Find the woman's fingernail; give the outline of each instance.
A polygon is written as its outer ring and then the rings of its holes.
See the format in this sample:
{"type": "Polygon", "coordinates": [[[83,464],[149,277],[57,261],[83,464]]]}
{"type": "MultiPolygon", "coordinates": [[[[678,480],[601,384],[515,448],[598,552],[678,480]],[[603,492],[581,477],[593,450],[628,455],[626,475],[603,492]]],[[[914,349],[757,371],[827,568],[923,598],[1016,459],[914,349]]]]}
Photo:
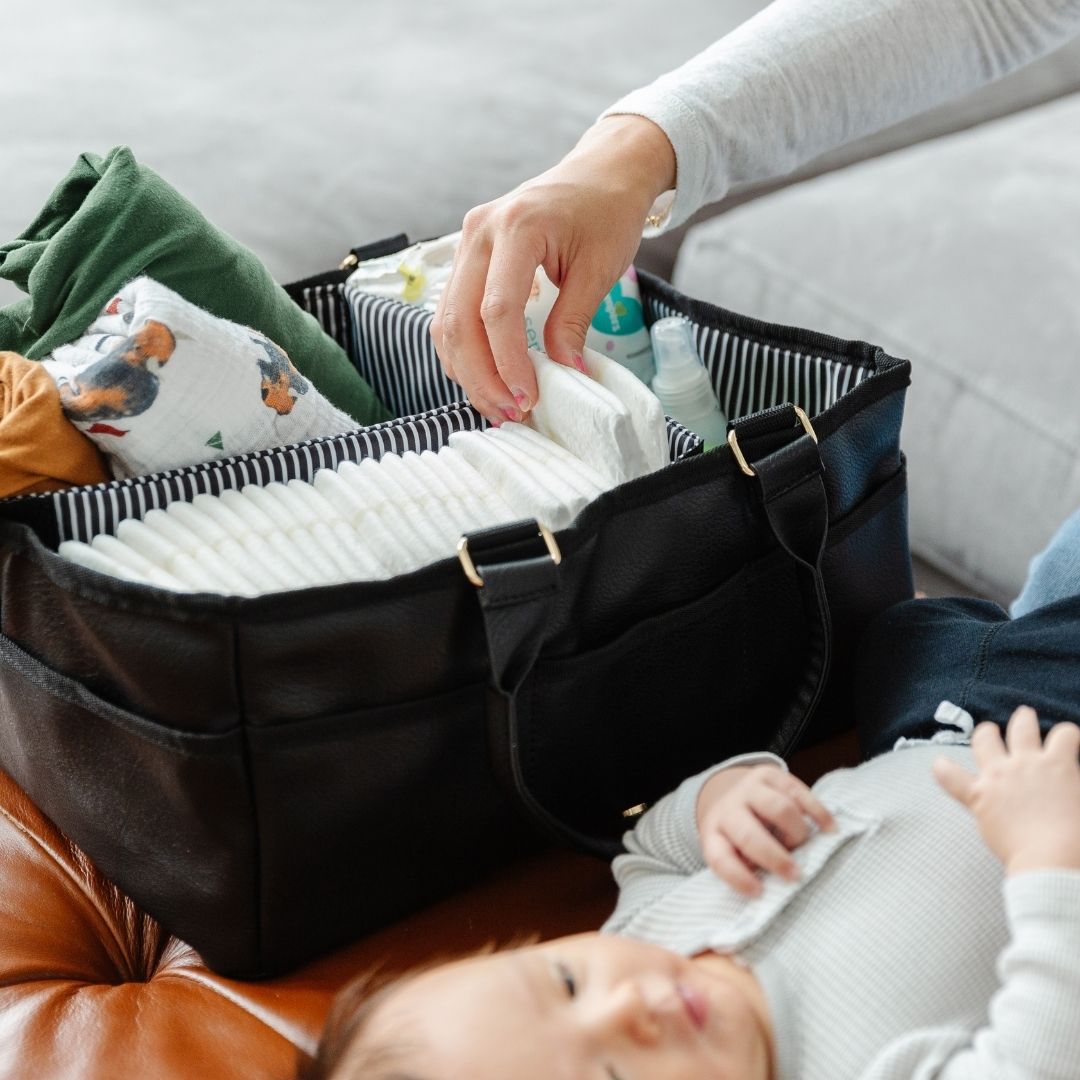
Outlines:
{"type": "Polygon", "coordinates": [[[501,409],[507,420],[514,422],[519,422],[521,419],[521,414],[517,408],[505,406],[501,409]]]}
{"type": "Polygon", "coordinates": [[[523,413],[528,411],[532,406],[526,393],[518,388],[511,388],[511,392],[516,403],[523,413]]]}
{"type": "Polygon", "coordinates": [[[581,372],[587,375],[588,373],[582,354],[574,351],[571,356],[572,364],[581,372]]]}

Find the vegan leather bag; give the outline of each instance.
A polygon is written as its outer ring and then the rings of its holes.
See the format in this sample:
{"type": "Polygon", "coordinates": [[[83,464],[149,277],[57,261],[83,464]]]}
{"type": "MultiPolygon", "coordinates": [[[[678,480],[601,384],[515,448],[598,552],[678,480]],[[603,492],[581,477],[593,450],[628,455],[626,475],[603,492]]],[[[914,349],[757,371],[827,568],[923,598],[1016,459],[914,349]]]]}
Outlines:
{"type": "Polygon", "coordinates": [[[689,774],[740,750],[768,747],[782,754],[852,723],[848,686],[853,646],[869,618],[912,592],[906,521],[905,467],[898,440],[910,365],[870,345],[751,320],[684,297],[659,279],[640,273],[645,319],[685,314],[732,425],[731,443],[704,452],[695,436],[670,423],[671,465],[601,495],[568,528],[546,536],[531,519],[464,537],[461,554],[390,580],[301,589],[251,598],[173,593],[109,578],[59,558],[56,544],[113,530],[119,520],[194,494],[302,477],[345,460],[442,445],[451,431],[484,426],[437,364],[423,310],[352,290],[343,271],[298,283],[290,292],[341,342],[378,394],[402,419],[348,434],[165,473],[0,503],[0,764],[109,877],[218,971],[244,978],[281,972],[470,882],[547,837],[608,857],[640,811],[689,774]]]}

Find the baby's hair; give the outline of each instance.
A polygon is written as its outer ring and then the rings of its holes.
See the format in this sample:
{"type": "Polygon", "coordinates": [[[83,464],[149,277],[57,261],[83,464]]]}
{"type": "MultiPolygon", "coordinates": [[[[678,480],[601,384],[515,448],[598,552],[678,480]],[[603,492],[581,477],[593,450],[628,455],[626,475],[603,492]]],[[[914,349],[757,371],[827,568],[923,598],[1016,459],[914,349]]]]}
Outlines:
{"type": "MultiPolygon", "coordinates": [[[[299,1067],[298,1080],[424,1080],[401,1066],[410,1048],[407,1044],[386,1041],[365,1045],[363,1038],[364,1030],[379,1007],[392,995],[422,974],[445,964],[470,957],[443,957],[430,959],[398,977],[384,970],[367,971],[350,982],[336,995],[314,1057],[306,1057],[299,1067]]],[[[534,944],[538,938],[529,935],[501,947],[491,942],[469,955],[477,957],[534,944]]]]}
{"type": "Polygon", "coordinates": [[[400,1057],[400,1048],[383,1044],[353,1052],[363,1030],[378,1007],[397,990],[436,964],[428,964],[396,977],[384,971],[367,972],[349,982],[334,1000],[314,1057],[306,1059],[301,1065],[298,1075],[300,1080],[344,1080],[347,1074],[370,1080],[422,1080],[396,1068],[393,1061],[400,1057]],[[341,1071],[347,1060],[350,1074],[341,1071]]]}

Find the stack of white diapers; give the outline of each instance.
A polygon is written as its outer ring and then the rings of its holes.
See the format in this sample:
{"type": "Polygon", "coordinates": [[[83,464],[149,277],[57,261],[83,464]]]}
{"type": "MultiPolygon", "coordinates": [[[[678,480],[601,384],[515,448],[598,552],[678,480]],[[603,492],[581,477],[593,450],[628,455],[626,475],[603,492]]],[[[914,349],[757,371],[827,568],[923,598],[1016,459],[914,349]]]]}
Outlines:
{"type": "Polygon", "coordinates": [[[62,542],[59,553],[69,560],[122,579],[179,591],[251,596],[319,585],[390,578],[451,556],[462,534],[525,518],[535,518],[555,531],[569,525],[585,506],[612,487],[662,467],[668,462],[666,422],[658,401],[638,379],[615,362],[586,349],[591,378],[533,351],[540,399],[530,418],[531,425],[510,423],[484,431],[457,432],[439,452],[393,454],[318,471],[311,482],[296,480],[201,496],[121,522],[115,536],[99,535],[90,543],[62,542]]]}

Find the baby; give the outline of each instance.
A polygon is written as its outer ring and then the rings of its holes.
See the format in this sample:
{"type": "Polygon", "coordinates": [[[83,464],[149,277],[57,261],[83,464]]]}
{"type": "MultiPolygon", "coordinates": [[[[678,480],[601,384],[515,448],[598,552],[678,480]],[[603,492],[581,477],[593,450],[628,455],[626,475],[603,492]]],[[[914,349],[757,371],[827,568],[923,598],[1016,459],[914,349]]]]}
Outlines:
{"type": "Polygon", "coordinates": [[[384,1080],[806,1080],[1015,1077],[1034,1080],[1080,1075],[1080,728],[1067,722],[1053,726],[1043,743],[1035,711],[1021,706],[1011,717],[1004,739],[996,723],[979,723],[968,746],[912,742],[852,769],[834,771],[809,789],[770,754],[743,755],[687,781],[644,814],[613,866],[621,892],[615,912],[601,931],[453,962],[406,978],[370,998],[345,991],[328,1026],[311,1076],[384,1080]]]}

